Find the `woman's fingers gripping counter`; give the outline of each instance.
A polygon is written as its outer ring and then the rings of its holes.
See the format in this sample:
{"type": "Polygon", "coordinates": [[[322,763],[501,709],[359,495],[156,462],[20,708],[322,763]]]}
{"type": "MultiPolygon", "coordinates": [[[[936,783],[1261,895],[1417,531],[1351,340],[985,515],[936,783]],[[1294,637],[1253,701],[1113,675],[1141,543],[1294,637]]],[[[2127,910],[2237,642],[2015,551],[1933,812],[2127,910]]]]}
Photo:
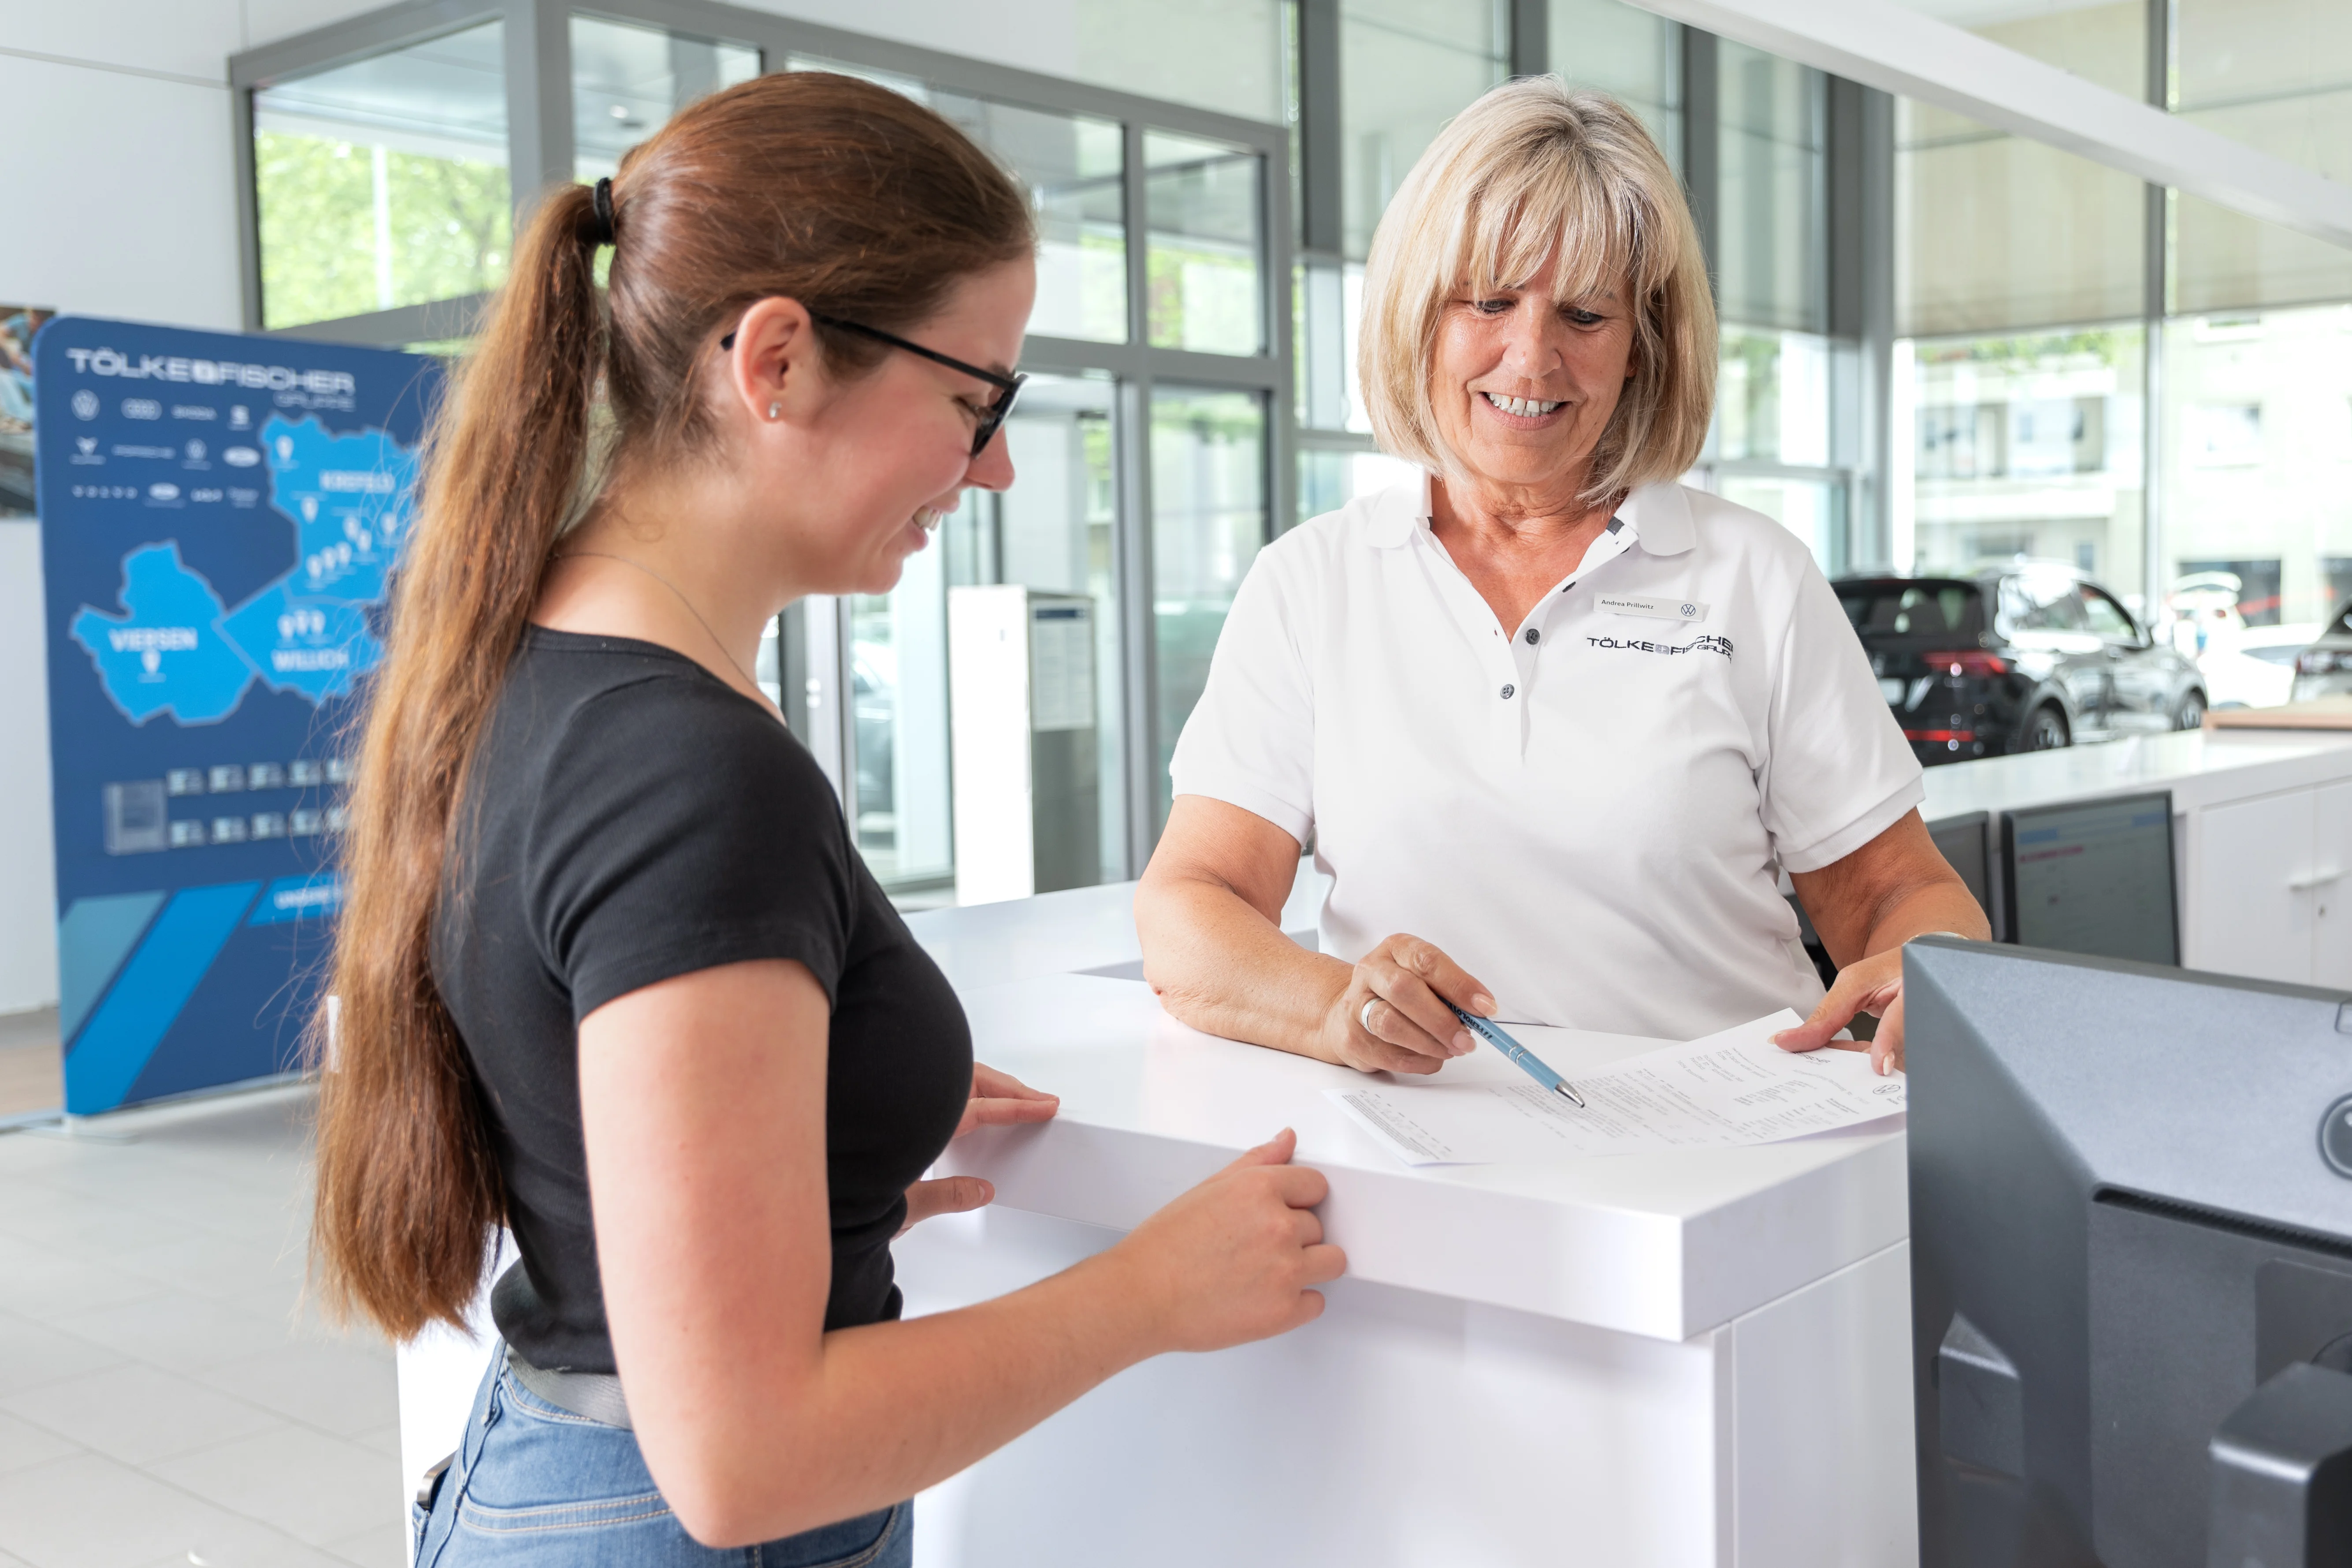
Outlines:
{"type": "Polygon", "coordinates": [[[1154,1213],[1107,1256],[1129,1270],[1142,1298],[1160,1306],[1158,1331],[1170,1349],[1207,1352],[1286,1331],[1320,1316],[1325,1301],[1317,1287],[1339,1278],[1345,1270],[1345,1253],[1324,1240],[1321,1220],[1311,1211],[1328,1194],[1328,1180],[1315,1169],[1289,1163],[1297,1145],[1296,1132],[1286,1128],[1154,1213]]]}
{"type": "MultiPolygon", "coordinates": [[[[1008,1073],[975,1062],[970,1100],[953,1136],[961,1137],[979,1127],[1029,1123],[1048,1121],[1059,1111],[1059,1097],[1030,1088],[1008,1073]]],[[[907,1213],[899,1235],[928,1219],[943,1215],[970,1212],[993,1202],[993,1184],[978,1176],[958,1175],[918,1181],[907,1189],[907,1213]]]]}
{"type": "Polygon", "coordinates": [[[1332,1014],[1331,1026],[1336,1059],[1361,1069],[1423,1075],[1434,1073],[1448,1060],[1474,1050],[1476,1042],[1453,1014],[1449,1003],[1483,1016],[1492,1016],[1496,1004],[1485,986],[1433,943],[1401,932],[1381,941],[1359,961],[1332,1014]]]}

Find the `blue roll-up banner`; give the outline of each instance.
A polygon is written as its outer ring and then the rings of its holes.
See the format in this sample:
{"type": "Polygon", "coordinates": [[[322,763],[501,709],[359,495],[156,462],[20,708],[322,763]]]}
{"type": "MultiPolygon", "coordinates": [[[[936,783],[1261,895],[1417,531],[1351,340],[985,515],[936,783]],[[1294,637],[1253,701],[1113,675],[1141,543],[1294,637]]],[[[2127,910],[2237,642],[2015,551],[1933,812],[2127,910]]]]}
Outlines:
{"type": "Polygon", "coordinates": [[[67,317],[49,322],[36,339],[36,479],[44,556],[66,1110],[79,1115],[294,1068],[342,894],[329,848],[343,817],[354,688],[383,656],[386,582],[410,528],[418,441],[441,382],[436,361],[405,353],[67,317]]]}

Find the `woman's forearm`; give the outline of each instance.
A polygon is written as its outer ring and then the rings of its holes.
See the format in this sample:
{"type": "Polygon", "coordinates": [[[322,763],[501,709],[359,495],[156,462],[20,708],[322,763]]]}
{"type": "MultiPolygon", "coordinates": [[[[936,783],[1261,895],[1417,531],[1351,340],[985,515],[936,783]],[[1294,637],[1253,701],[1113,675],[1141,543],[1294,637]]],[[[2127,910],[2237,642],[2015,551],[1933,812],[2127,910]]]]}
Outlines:
{"type": "Polygon", "coordinates": [[[1990,923],[1971,893],[1957,879],[1923,888],[1898,900],[1882,913],[1865,939],[1864,956],[1895,949],[1916,936],[1945,931],[1972,940],[1990,940],[1990,923]]]}
{"type": "MultiPolygon", "coordinates": [[[[708,1544],[740,1545],[778,1538],[889,1506],[961,1471],[1117,1373],[1168,1347],[1164,1331],[1149,1321],[1113,1254],[1103,1254],[1015,1293],[950,1312],[831,1331],[816,1365],[785,1383],[791,1394],[733,1412],[710,1412],[675,1436],[705,1439],[704,1453],[670,1455],[669,1475],[692,1478],[697,1495],[669,1498],[692,1534],[708,1544]]],[[[778,1386],[746,1371],[745,1385],[778,1386]]]]}
{"type": "Polygon", "coordinates": [[[1162,1352],[1216,1350],[1287,1331],[1320,1315],[1323,1286],[1343,1272],[1346,1261],[1310,1211],[1329,1194],[1321,1173],[1292,1163],[1296,1135],[1286,1129],[1155,1211],[1116,1246],[1026,1289],[956,1311],[831,1331],[811,1341],[775,1332],[773,1297],[731,1296],[731,1310],[706,1298],[693,1304],[691,1365],[673,1364],[671,1386],[654,1389],[657,1431],[639,1421],[639,1437],[661,1489],[690,1532],[709,1545],[744,1546],[879,1510],[954,1475],[1130,1364],[1162,1352]]]}
{"type": "Polygon", "coordinates": [[[1135,914],[1145,961],[1145,976],[1171,1016],[1203,1032],[1272,1047],[1324,1060],[1336,1060],[1325,1038],[1331,1010],[1348,988],[1351,965],[1304,948],[1283,932],[1276,922],[1220,880],[1153,866],[1137,889],[1135,914]]]}

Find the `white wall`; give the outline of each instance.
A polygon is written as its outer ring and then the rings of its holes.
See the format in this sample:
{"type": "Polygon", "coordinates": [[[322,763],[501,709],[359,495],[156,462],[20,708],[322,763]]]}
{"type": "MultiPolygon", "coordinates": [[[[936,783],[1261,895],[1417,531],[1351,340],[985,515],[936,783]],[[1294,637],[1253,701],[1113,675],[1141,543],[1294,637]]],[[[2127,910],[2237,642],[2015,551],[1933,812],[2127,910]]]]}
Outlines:
{"type": "Polygon", "coordinates": [[[30,521],[0,520],[0,1014],[54,1005],[58,994],[56,935],[53,919],[53,858],[47,737],[47,704],[38,530],[30,521]],[[42,737],[39,744],[18,744],[16,737],[42,737]]]}
{"type": "MultiPolygon", "coordinates": [[[[0,235],[0,302],[183,325],[233,330],[239,323],[237,256],[226,61],[231,54],[370,7],[352,0],[0,0],[0,104],[6,104],[15,154],[8,170],[7,220],[0,235]]],[[[53,1005],[58,997],[39,552],[36,524],[0,521],[0,1013],[53,1005]]]]}

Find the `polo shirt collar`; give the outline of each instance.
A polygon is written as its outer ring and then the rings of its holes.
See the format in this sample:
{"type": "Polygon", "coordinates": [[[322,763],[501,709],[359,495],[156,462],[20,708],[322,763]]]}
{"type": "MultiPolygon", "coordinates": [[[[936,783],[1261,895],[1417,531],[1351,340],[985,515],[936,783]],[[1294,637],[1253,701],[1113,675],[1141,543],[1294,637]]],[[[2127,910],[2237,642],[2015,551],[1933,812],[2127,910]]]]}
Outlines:
{"type": "Polygon", "coordinates": [[[1430,474],[1421,469],[1416,481],[1386,487],[1370,498],[1362,534],[1363,542],[1374,549],[1398,548],[1407,543],[1431,516],[1430,474]]]}
{"type": "Polygon", "coordinates": [[[1686,552],[1695,546],[1695,531],[1687,492],[1678,484],[1663,481],[1633,489],[1616,514],[1628,525],[1640,547],[1652,555],[1673,555],[1686,552]]]}
{"type": "MultiPolygon", "coordinates": [[[[1687,493],[1677,484],[1663,481],[1633,489],[1618,512],[1642,549],[1654,555],[1674,555],[1690,551],[1696,542],[1687,493]]],[[[1415,482],[1390,487],[1372,496],[1362,534],[1365,543],[1376,549],[1402,547],[1431,518],[1430,473],[1423,469],[1415,482]]]]}

